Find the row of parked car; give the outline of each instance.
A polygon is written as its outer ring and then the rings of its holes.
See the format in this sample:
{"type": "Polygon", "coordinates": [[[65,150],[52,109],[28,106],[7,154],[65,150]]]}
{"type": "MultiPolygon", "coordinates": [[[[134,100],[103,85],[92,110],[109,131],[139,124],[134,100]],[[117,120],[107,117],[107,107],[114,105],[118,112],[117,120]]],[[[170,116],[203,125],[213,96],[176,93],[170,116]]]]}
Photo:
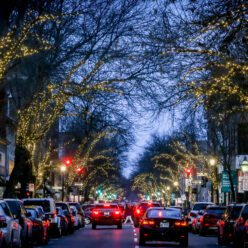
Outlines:
{"type": "Polygon", "coordinates": [[[247,247],[244,245],[248,245],[248,204],[231,204],[227,206],[217,206],[211,202],[199,202],[194,204],[193,209],[188,213],[189,225],[191,228],[193,233],[197,233],[202,236],[214,233],[218,236],[218,243],[220,246],[232,244],[236,248],[243,247],[247,247]]]}
{"type": "Polygon", "coordinates": [[[43,245],[48,243],[50,237],[59,237],[62,235],[72,234],[75,230],[85,226],[85,218],[84,213],[79,203],[73,202],[56,202],[51,198],[28,198],[23,200],[15,199],[6,199],[0,200],[0,248],[5,247],[23,247],[25,248],[32,247],[35,243],[43,245]]]}

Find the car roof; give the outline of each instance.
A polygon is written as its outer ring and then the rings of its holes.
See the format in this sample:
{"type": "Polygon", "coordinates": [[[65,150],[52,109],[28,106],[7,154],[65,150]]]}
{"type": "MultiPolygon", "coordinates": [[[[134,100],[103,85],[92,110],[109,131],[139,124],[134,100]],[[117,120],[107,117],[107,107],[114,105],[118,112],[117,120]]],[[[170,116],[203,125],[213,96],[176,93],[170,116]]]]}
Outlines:
{"type": "Polygon", "coordinates": [[[194,205],[199,204],[204,204],[215,205],[215,203],[211,202],[195,202],[194,205]]]}

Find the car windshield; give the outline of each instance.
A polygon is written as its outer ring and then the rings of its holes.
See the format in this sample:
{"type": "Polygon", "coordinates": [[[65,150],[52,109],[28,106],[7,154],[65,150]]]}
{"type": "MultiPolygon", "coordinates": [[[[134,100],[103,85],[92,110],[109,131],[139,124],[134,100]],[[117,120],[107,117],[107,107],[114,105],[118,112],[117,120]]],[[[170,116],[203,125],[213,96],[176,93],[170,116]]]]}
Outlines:
{"type": "Polygon", "coordinates": [[[225,208],[210,208],[206,210],[206,213],[209,214],[221,215],[225,212],[225,208]]]}
{"type": "Polygon", "coordinates": [[[153,209],[148,211],[147,216],[149,218],[180,218],[181,216],[181,215],[180,211],[176,210],[177,209],[173,210],[167,209],[163,210],[153,209]]]}
{"type": "Polygon", "coordinates": [[[44,212],[51,212],[50,207],[50,202],[47,200],[25,200],[24,202],[24,206],[41,206],[43,208],[44,212]]]}
{"type": "Polygon", "coordinates": [[[205,210],[209,204],[205,203],[201,203],[203,204],[195,204],[193,208],[193,210],[205,210]]]}
{"type": "Polygon", "coordinates": [[[239,216],[240,212],[242,208],[242,206],[235,206],[232,208],[231,215],[232,220],[233,219],[237,219],[239,216]]]}

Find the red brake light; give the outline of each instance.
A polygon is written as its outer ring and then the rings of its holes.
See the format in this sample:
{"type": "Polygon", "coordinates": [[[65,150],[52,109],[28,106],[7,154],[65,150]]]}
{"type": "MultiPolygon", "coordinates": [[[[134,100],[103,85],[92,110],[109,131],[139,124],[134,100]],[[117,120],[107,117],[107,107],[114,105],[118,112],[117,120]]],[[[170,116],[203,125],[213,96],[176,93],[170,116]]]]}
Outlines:
{"type": "Polygon", "coordinates": [[[115,215],[120,215],[122,213],[119,211],[115,211],[115,215]]]}
{"type": "Polygon", "coordinates": [[[104,204],[104,207],[110,207],[110,204],[104,204]]]}
{"type": "Polygon", "coordinates": [[[148,205],[151,206],[153,204],[150,202],[148,202],[148,205]]]}
{"type": "Polygon", "coordinates": [[[94,210],[91,212],[95,215],[99,215],[99,211],[95,210],[94,210]]]}
{"type": "Polygon", "coordinates": [[[244,226],[247,228],[248,228],[248,221],[246,221],[244,226]]]}
{"type": "Polygon", "coordinates": [[[141,212],[140,209],[137,209],[136,212],[138,214],[142,213],[141,212]]]}

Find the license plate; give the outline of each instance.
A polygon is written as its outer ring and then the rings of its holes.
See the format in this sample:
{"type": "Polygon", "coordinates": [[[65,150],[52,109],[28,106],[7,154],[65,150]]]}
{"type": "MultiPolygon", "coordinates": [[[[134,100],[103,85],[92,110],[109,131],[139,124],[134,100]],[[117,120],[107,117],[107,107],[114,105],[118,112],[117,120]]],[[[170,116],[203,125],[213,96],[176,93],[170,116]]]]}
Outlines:
{"type": "Polygon", "coordinates": [[[160,225],[161,228],[168,228],[169,226],[169,222],[161,222],[160,225]]]}
{"type": "Polygon", "coordinates": [[[209,227],[209,229],[213,230],[217,230],[217,227],[209,227]]]}
{"type": "Polygon", "coordinates": [[[104,216],[109,216],[111,214],[108,212],[104,212],[104,216]]]}

